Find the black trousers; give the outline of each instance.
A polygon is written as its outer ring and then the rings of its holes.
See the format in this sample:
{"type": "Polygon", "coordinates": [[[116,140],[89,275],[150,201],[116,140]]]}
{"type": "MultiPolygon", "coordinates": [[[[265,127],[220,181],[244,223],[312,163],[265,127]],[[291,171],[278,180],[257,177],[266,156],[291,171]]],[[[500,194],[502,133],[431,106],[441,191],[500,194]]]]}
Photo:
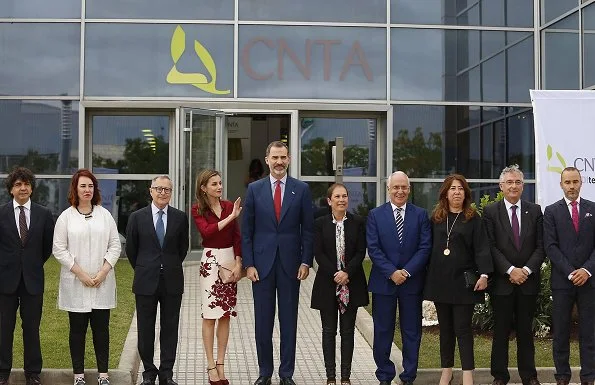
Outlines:
{"type": "Polygon", "coordinates": [[[510,295],[494,295],[490,297],[494,312],[494,326],[491,357],[491,375],[498,380],[503,380],[506,384],[510,378],[508,368],[509,358],[508,354],[509,342],[509,336],[512,330],[515,330],[517,346],[517,363],[520,376],[524,383],[537,376],[535,365],[535,351],[533,333],[533,321],[536,307],[537,295],[523,295],[521,288],[517,286],[510,295]]]}
{"type": "Polygon", "coordinates": [[[450,368],[454,366],[454,361],[455,339],[458,343],[462,370],[474,370],[474,364],[472,317],[474,309],[474,304],[449,304],[436,302],[435,305],[439,322],[440,338],[440,346],[441,368],[450,368]]]}
{"type": "Polygon", "coordinates": [[[586,382],[595,380],[595,325],[593,321],[595,317],[595,288],[590,287],[590,280],[595,279],[591,277],[584,286],[567,289],[552,289],[553,305],[552,313],[553,327],[553,357],[556,370],[555,379],[570,379],[571,373],[569,362],[570,346],[570,335],[572,307],[576,302],[579,316],[579,340],[580,362],[581,367],[580,374],[581,381],[586,382]]]}
{"type": "Polygon", "coordinates": [[[163,276],[161,274],[157,292],[153,295],[135,295],[136,302],[138,337],[138,351],[144,366],[143,378],[155,379],[159,377],[160,383],[173,377],[173,367],[175,362],[178,338],[178,330],[180,310],[182,294],[168,294],[165,285],[163,276]],[[153,361],[154,355],[155,326],[158,303],[160,306],[160,367],[158,370],[153,361]]]}
{"type": "Polygon", "coordinates": [[[339,330],[341,338],[341,345],[340,349],[341,355],[341,379],[350,379],[351,368],[354,346],[354,331],[357,312],[357,307],[348,307],[345,313],[341,314],[338,309],[338,304],[332,309],[320,310],[321,321],[322,325],[322,346],[327,378],[336,378],[336,359],[335,361],[337,325],[339,320],[339,330]]]}
{"type": "Polygon", "coordinates": [[[24,353],[24,370],[26,376],[33,375],[37,375],[41,372],[42,364],[42,360],[39,331],[43,304],[43,294],[35,295],[31,295],[27,291],[22,277],[17,290],[14,294],[0,294],[0,377],[8,377],[12,369],[13,357],[13,351],[14,331],[16,323],[16,313],[19,308],[22,322],[24,353]]]}
{"type": "Polygon", "coordinates": [[[96,357],[98,373],[107,373],[108,369],[109,351],[109,331],[110,309],[94,309],[90,312],[84,313],[68,312],[69,316],[70,331],[69,336],[69,344],[74,374],[80,374],[84,373],[85,346],[86,340],[86,333],[90,322],[91,327],[94,349],[96,357]]]}

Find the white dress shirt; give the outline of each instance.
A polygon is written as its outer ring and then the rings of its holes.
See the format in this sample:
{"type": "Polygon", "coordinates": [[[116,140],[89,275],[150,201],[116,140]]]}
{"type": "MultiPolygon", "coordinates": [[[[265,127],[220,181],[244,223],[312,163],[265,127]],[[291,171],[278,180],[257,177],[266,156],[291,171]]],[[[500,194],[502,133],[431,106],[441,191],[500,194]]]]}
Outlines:
{"type": "MultiPolygon", "coordinates": [[[[154,227],[156,228],[157,221],[159,217],[158,211],[162,209],[159,209],[152,201],[151,206],[152,214],[154,227]]],[[[163,210],[162,220],[164,225],[165,235],[167,232],[167,212],[169,205],[166,205],[164,209],[163,210]]]]}
{"type": "MultiPolygon", "coordinates": [[[[281,189],[281,204],[283,203],[283,199],[287,180],[287,174],[282,178],[280,179],[281,183],[280,185],[281,189]]],[[[270,181],[271,185],[272,195],[273,201],[275,192],[277,179],[270,175],[269,176],[270,181]]]]}

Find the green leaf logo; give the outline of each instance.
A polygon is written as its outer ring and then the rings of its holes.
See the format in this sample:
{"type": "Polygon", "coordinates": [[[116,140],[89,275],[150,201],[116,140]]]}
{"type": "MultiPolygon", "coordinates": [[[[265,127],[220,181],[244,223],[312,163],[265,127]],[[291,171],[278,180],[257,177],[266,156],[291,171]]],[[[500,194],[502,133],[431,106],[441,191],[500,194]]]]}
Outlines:
{"type": "Polygon", "coordinates": [[[556,173],[561,174],[564,168],[568,167],[564,158],[560,153],[556,151],[555,154],[559,164],[558,166],[554,166],[550,165],[550,161],[552,160],[554,150],[553,149],[551,145],[548,145],[546,149],[546,154],[548,163],[547,170],[547,171],[556,173]]]}

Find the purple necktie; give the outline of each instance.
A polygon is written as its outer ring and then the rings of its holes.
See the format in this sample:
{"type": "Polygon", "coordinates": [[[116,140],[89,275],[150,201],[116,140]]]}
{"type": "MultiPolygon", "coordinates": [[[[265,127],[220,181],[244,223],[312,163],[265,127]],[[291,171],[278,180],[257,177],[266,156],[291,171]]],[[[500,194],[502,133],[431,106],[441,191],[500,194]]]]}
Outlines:
{"type": "Polygon", "coordinates": [[[573,201],[572,203],[571,201],[572,211],[572,216],[571,214],[572,222],[573,224],[576,232],[578,233],[579,231],[579,216],[577,204],[579,203],[577,201],[573,201]]]}
{"type": "Polygon", "coordinates": [[[517,249],[518,250],[520,250],[520,234],[519,223],[518,218],[516,212],[517,207],[518,206],[515,205],[511,206],[512,211],[511,222],[512,229],[514,242],[517,249]]]}

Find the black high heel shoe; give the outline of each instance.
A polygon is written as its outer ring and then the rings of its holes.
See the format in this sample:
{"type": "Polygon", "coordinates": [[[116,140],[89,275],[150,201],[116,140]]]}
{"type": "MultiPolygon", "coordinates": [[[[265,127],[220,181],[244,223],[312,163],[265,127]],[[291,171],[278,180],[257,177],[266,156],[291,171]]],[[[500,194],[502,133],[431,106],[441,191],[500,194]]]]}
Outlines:
{"type": "Polygon", "coordinates": [[[211,380],[209,376],[208,375],[209,371],[214,370],[216,370],[216,366],[212,368],[207,368],[207,373],[209,385],[219,385],[221,384],[220,380],[215,381],[211,380]]]}
{"type": "MultiPolygon", "coordinates": [[[[229,383],[228,379],[220,379],[218,385],[229,385],[229,383]]],[[[224,366],[224,363],[217,363],[216,361],[216,366],[224,366]]]]}

